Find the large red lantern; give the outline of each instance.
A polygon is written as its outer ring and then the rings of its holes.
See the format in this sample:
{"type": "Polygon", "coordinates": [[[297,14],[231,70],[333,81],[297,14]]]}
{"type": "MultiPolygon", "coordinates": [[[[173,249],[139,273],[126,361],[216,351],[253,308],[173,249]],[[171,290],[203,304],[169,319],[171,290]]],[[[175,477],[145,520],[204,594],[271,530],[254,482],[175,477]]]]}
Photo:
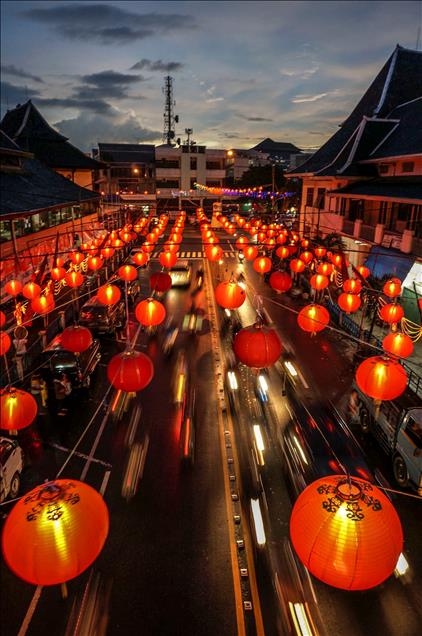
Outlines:
{"type": "Polygon", "coordinates": [[[155,326],[160,324],[165,320],[166,312],[164,305],[158,301],[151,298],[148,298],[138,303],[135,309],[135,316],[140,323],[145,326],[155,326]]]}
{"type": "Polygon", "coordinates": [[[107,508],[101,495],[90,486],[80,481],[60,479],[37,486],[18,501],[9,513],[3,529],[2,540],[2,550],[6,564],[18,577],[31,584],[40,586],[57,585],[75,578],[89,567],[99,555],[107,538],[109,527],[109,517],[107,508]]]}
{"type": "Polygon", "coordinates": [[[339,306],[344,312],[348,313],[352,313],[356,312],[359,308],[361,304],[361,299],[359,295],[351,293],[343,293],[339,295],[337,301],[339,306]]]}
{"type": "Polygon", "coordinates": [[[89,269],[93,271],[98,271],[103,265],[103,259],[97,256],[92,256],[88,258],[87,264],[89,269]]]}
{"type": "Polygon", "coordinates": [[[50,272],[51,279],[55,281],[59,281],[66,277],[66,270],[62,267],[54,267],[50,272]]]}
{"type": "Polygon", "coordinates": [[[53,295],[51,294],[42,295],[35,298],[31,301],[31,307],[34,312],[40,314],[46,314],[52,311],[55,307],[55,303],[53,295]]]}
{"type": "Polygon", "coordinates": [[[278,248],[277,247],[276,254],[280,259],[285,259],[289,257],[290,256],[290,252],[288,247],[282,246],[278,248]]]}
{"type": "Polygon", "coordinates": [[[359,266],[357,269],[358,273],[364,278],[368,278],[371,273],[369,268],[365,266],[359,266]]]}
{"type": "Polygon", "coordinates": [[[258,272],[258,273],[263,274],[270,271],[272,267],[272,262],[270,258],[263,256],[261,257],[257,257],[253,262],[253,269],[258,272]]]}
{"type": "Polygon", "coordinates": [[[5,286],[5,292],[10,295],[14,297],[18,295],[22,290],[22,285],[19,280],[14,279],[9,281],[8,281],[5,286]]]}
{"type": "Polygon", "coordinates": [[[313,259],[313,255],[312,252],[308,251],[305,251],[300,254],[299,255],[299,259],[305,263],[306,265],[310,263],[313,259]]]}
{"type": "Polygon", "coordinates": [[[379,356],[373,356],[363,361],[358,367],[356,371],[356,382],[362,392],[376,400],[393,400],[404,392],[406,388],[408,380],[406,372],[397,360],[379,356]]]}
{"type": "Polygon", "coordinates": [[[218,261],[222,259],[223,255],[223,251],[221,247],[217,245],[211,245],[206,247],[205,251],[205,255],[209,261],[218,261]]]}
{"type": "Polygon", "coordinates": [[[392,332],[383,339],[382,344],[383,349],[388,353],[402,358],[406,358],[412,354],[414,348],[412,340],[409,336],[403,333],[399,332],[392,332]]]}
{"type": "Polygon", "coordinates": [[[72,288],[76,288],[82,285],[84,281],[84,276],[78,271],[71,271],[66,274],[65,279],[66,282],[68,286],[72,288]]]}
{"type": "Polygon", "coordinates": [[[148,386],[152,379],[154,374],[154,367],[150,358],[142,352],[132,351],[125,351],[112,357],[107,368],[107,377],[114,388],[127,392],[135,392],[143,389],[148,386]]]}
{"type": "Polygon", "coordinates": [[[122,280],[127,281],[132,281],[137,279],[137,272],[136,268],[131,265],[122,265],[118,270],[118,275],[122,280]]]}
{"type": "Polygon", "coordinates": [[[120,301],[121,295],[121,291],[117,286],[110,284],[106,284],[98,289],[97,296],[98,300],[103,304],[108,305],[113,305],[120,301]]]}
{"type": "Polygon", "coordinates": [[[287,291],[291,288],[292,284],[292,278],[287,272],[275,271],[271,273],[269,279],[269,283],[272,289],[273,289],[278,293],[283,293],[287,291]]]}
{"type": "Polygon", "coordinates": [[[327,276],[330,276],[333,271],[334,268],[332,264],[327,262],[323,262],[318,265],[317,269],[317,273],[320,274],[327,276]]]}
{"type": "Polygon", "coordinates": [[[258,255],[258,248],[254,246],[245,246],[242,251],[245,258],[247,260],[251,261],[255,259],[258,255]]]}
{"type": "Polygon", "coordinates": [[[164,293],[170,289],[172,285],[172,281],[171,277],[168,273],[164,272],[155,272],[150,277],[150,284],[151,290],[156,291],[160,293],[164,293]]]}
{"type": "Polygon", "coordinates": [[[93,339],[91,331],[85,327],[76,325],[72,326],[66,327],[62,333],[60,338],[61,346],[66,350],[76,353],[80,353],[86,350],[91,346],[93,339]]]}
{"type": "Polygon", "coordinates": [[[85,255],[81,252],[75,252],[70,255],[70,260],[71,260],[73,264],[78,265],[82,263],[85,259],[85,255]]]}
{"type": "Polygon", "coordinates": [[[315,256],[319,259],[324,257],[326,253],[326,248],[320,247],[316,247],[314,250],[315,256]]]}
{"type": "Polygon", "coordinates": [[[293,259],[290,263],[290,268],[293,272],[298,273],[299,273],[303,272],[306,266],[303,260],[299,259],[293,259]]]}
{"type": "Polygon", "coordinates": [[[135,264],[139,266],[143,266],[147,264],[150,258],[148,254],[142,251],[138,251],[140,252],[136,252],[132,259],[135,264]]]}
{"type": "Polygon", "coordinates": [[[397,323],[402,319],[404,315],[404,311],[402,307],[397,304],[392,303],[383,305],[379,312],[380,316],[382,320],[388,323],[393,325],[397,323]]]}
{"type": "Polygon", "coordinates": [[[28,282],[30,283],[25,284],[22,290],[22,293],[24,297],[30,300],[34,299],[35,298],[40,295],[41,291],[41,287],[37,284],[33,282],[28,282]]]}
{"type": "Polygon", "coordinates": [[[299,325],[302,330],[312,333],[315,333],[323,330],[328,325],[330,318],[329,313],[326,308],[321,305],[315,304],[310,304],[303,308],[298,314],[297,319],[299,325]]]}
{"type": "Polygon", "coordinates": [[[161,252],[159,256],[159,261],[162,266],[169,269],[175,265],[177,261],[177,254],[173,253],[169,251],[164,251],[166,252],[161,252]]]}
{"type": "Polygon", "coordinates": [[[401,285],[401,283],[400,279],[396,278],[392,278],[385,283],[383,287],[383,291],[385,295],[391,298],[394,298],[400,295],[402,290],[401,285]]]}
{"type": "Polygon", "coordinates": [[[112,247],[108,246],[108,247],[103,248],[100,253],[103,258],[108,259],[112,257],[114,255],[115,251],[112,247]]]}
{"type": "Polygon", "coordinates": [[[281,234],[277,237],[276,242],[279,245],[283,245],[286,243],[287,239],[286,235],[285,234],[281,234]]]}
{"type": "Polygon", "coordinates": [[[311,276],[310,283],[312,287],[313,288],[318,291],[325,289],[328,285],[329,283],[329,279],[326,275],[320,274],[316,274],[311,276]]]}
{"type": "Polygon", "coordinates": [[[344,292],[352,294],[358,294],[360,293],[362,289],[362,285],[360,280],[358,279],[346,279],[344,283],[343,284],[343,288],[344,292]]]}
{"type": "Polygon", "coordinates": [[[353,476],[348,478],[344,475],[328,475],[313,482],[300,494],[293,507],[290,522],[290,535],[294,549],[302,562],[313,575],[327,584],[337,588],[349,590],[364,590],[372,588],[382,583],[393,573],[403,547],[403,534],[400,520],[395,509],[388,498],[378,488],[367,481],[353,476]]]}
{"type": "Polygon", "coordinates": [[[234,338],[233,347],[234,352],[238,359],[244,364],[253,368],[264,368],[273,365],[278,359],[282,351],[282,345],[279,336],[275,330],[266,326],[255,325],[244,328],[239,331],[234,338]]]}
{"type": "Polygon", "coordinates": [[[3,389],[0,394],[0,398],[1,428],[7,430],[19,430],[25,428],[33,423],[37,414],[38,407],[36,401],[32,395],[25,391],[11,387],[12,388],[3,389]]]}
{"type": "Polygon", "coordinates": [[[222,307],[228,309],[237,309],[243,304],[246,298],[246,291],[235,282],[226,281],[219,284],[215,290],[215,298],[217,303],[222,307]]]}
{"type": "MultiPolygon", "coordinates": [[[[7,332],[3,331],[0,331],[0,355],[6,355],[6,354],[9,350],[11,346],[11,341],[10,337],[7,332]]],[[[1,422],[0,424],[0,429],[1,427],[1,422]]]]}

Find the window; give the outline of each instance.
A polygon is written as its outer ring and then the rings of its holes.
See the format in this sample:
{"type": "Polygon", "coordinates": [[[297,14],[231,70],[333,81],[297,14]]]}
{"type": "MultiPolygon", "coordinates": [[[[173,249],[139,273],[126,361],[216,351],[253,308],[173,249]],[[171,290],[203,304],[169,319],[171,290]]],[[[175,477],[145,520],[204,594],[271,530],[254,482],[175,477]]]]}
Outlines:
{"type": "Polygon", "coordinates": [[[379,214],[379,218],[378,222],[381,224],[385,224],[386,223],[387,215],[387,202],[385,201],[381,201],[380,206],[379,214]]]}
{"type": "Polygon", "coordinates": [[[314,189],[313,187],[309,187],[307,188],[306,199],[306,203],[304,203],[308,206],[312,206],[313,205],[314,189]]]}
{"type": "Polygon", "coordinates": [[[11,221],[0,221],[0,242],[3,242],[8,241],[12,239],[11,230],[11,221]]]}
{"type": "Polygon", "coordinates": [[[190,189],[193,190],[195,189],[196,178],[191,178],[190,181],[190,189]]]}
{"type": "Polygon", "coordinates": [[[342,197],[340,200],[340,211],[339,211],[341,216],[345,216],[346,210],[346,203],[347,201],[345,197],[342,197]]]}
{"type": "Polygon", "coordinates": [[[317,191],[317,199],[316,204],[319,209],[324,209],[325,205],[325,197],[326,189],[324,188],[318,188],[317,191]]]}
{"type": "Polygon", "coordinates": [[[363,215],[363,210],[364,204],[363,200],[353,199],[350,200],[349,211],[349,219],[352,221],[359,220],[357,219],[362,219],[363,215]]]}
{"type": "Polygon", "coordinates": [[[405,428],[405,433],[418,448],[422,448],[422,428],[421,424],[414,419],[410,414],[405,428]]]}
{"type": "Polygon", "coordinates": [[[206,169],[209,170],[220,170],[222,169],[221,162],[217,161],[206,161],[206,169]]]}
{"type": "Polygon", "coordinates": [[[156,184],[157,189],[164,188],[172,188],[179,189],[180,187],[179,180],[175,179],[176,180],[158,180],[156,184]]]}
{"type": "Polygon", "coordinates": [[[197,158],[195,157],[190,159],[190,169],[192,170],[196,170],[197,168],[197,158]]]}
{"type": "Polygon", "coordinates": [[[407,203],[399,203],[397,211],[397,220],[402,221],[406,221],[410,220],[411,217],[412,205],[407,203]]]}
{"type": "Polygon", "coordinates": [[[414,163],[413,161],[409,161],[407,162],[403,162],[401,166],[401,172],[405,173],[409,173],[414,171],[414,163]]]}

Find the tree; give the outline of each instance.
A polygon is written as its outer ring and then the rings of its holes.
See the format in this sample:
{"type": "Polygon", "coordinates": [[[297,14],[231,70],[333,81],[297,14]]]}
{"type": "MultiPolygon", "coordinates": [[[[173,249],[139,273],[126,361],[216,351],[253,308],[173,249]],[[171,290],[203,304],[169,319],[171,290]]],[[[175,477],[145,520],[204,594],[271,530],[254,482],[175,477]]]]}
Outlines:
{"type": "MultiPolygon", "coordinates": [[[[236,182],[236,186],[242,188],[261,186],[266,189],[271,190],[273,181],[273,166],[269,164],[262,166],[251,166],[242,176],[240,180],[236,182]]],[[[280,165],[274,165],[274,182],[276,190],[281,189],[285,184],[284,174],[280,165]]]]}

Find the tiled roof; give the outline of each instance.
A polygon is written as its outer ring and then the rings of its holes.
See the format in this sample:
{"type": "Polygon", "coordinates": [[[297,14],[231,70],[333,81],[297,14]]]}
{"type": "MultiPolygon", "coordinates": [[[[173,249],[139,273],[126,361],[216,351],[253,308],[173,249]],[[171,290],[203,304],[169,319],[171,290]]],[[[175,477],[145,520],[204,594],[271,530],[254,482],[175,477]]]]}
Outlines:
{"type": "Polygon", "coordinates": [[[418,154],[422,154],[422,96],[417,99],[413,100],[394,109],[390,114],[391,119],[398,119],[399,122],[390,135],[386,136],[385,140],[366,158],[370,159],[418,154]]]}
{"type": "Polygon", "coordinates": [[[381,199],[393,198],[396,199],[408,199],[416,201],[422,201],[422,180],[418,177],[397,177],[393,179],[381,178],[353,183],[341,188],[330,191],[330,194],[338,194],[354,196],[375,196],[381,199]]]}
{"type": "Polygon", "coordinates": [[[296,153],[300,153],[302,151],[293,144],[289,142],[281,142],[275,141],[269,138],[266,138],[250,150],[258,150],[265,153],[286,152],[296,153]]]}
{"type": "Polygon", "coordinates": [[[114,143],[98,143],[99,151],[99,155],[102,161],[113,163],[144,163],[153,162],[155,158],[155,146],[151,144],[136,144],[114,143]]]}

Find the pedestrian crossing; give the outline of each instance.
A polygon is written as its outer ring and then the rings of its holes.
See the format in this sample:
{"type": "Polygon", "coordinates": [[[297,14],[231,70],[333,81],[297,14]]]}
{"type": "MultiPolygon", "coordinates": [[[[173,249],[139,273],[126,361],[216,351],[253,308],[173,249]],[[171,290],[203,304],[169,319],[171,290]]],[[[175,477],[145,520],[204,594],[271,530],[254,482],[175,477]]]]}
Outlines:
{"type": "MultiPolygon", "coordinates": [[[[182,251],[178,253],[178,258],[192,260],[205,258],[205,252],[201,251],[182,251]]],[[[227,251],[223,253],[223,257],[227,258],[235,256],[235,252],[227,251]]],[[[155,251],[152,255],[151,259],[157,259],[162,251],[155,251]]]]}

